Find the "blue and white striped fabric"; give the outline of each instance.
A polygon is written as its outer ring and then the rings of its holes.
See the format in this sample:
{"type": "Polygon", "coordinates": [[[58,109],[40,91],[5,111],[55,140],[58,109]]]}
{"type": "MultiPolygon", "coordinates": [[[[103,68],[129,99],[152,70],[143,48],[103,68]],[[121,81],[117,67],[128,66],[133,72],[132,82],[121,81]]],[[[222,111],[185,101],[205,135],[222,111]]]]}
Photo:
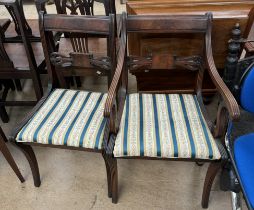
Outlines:
{"type": "Polygon", "coordinates": [[[23,127],[16,137],[16,141],[21,142],[32,142],[44,144],[63,145],[96,149],[101,149],[105,126],[105,120],[103,116],[105,100],[108,94],[72,90],[56,89],[50,95],[28,123],[23,127]]]}
{"type": "Polygon", "coordinates": [[[139,156],[165,158],[187,158],[210,159],[220,159],[220,153],[215,142],[203,117],[195,95],[185,94],[181,95],[177,94],[131,94],[127,96],[119,131],[116,140],[114,150],[114,157],[132,156],[131,157],[139,156]]]}

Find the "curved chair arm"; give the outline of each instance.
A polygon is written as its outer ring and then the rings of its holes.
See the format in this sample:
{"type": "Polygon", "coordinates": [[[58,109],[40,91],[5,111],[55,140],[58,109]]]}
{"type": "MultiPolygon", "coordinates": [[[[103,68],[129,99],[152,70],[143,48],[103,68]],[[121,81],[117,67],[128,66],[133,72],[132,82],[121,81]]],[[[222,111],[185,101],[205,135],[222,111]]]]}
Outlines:
{"type": "MultiPolygon", "coordinates": [[[[206,58],[207,68],[210,76],[218,91],[222,97],[226,107],[229,114],[230,119],[234,121],[234,120],[238,120],[240,117],[240,112],[238,104],[234,97],[223,81],[218,72],[213,58],[211,40],[211,27],[212,23],[208,24],[208,31],[206,35],[206,58]]],[[[209,21],[212,21],[211,17],[209,21]]]]}
{"type": "Polygon", "coordinates": [[[104,117],[109,118],[110,118],[113,113],[111,111],[115,112],[114,109],[116,109],[116,106],[119,107],[122,105],[122,108],[124,104],[121,104],[125,101],[125,97],[123,97],[124,101],[120,100],[118,104],[116,104],[117,98],[116,98],[119,91],[124,91],[126,94],[126,90],[127,82],[123,82],[125,74],[123,74],[125,65],[124,67],[126,48],[126,27],[125,25],[126,13],[123,13],[122,24],[121,34],[120,43],[120,49],[118,53],[118,60],[117,65],[114,76],[111,83],[108,93],[108,98],[107,96],[104,112],[104,117]],[[125,83],[126,84],[121,84],[121,83],[125,83]]]}
{"type": "Polygon", "coordinates": [[[211,75],[212,80],[215,85],[217,89],[221,95],[225,103],[227,109],[229,113],[231,120],[238,120],[240,117],[240,112],[238,104],[235,99],[234,97],[223,81],[218,72],[215,66],[215,64],[212,56],[211,49],[210,49],[207,55],[208,70],[210,77],[211,75]]]}

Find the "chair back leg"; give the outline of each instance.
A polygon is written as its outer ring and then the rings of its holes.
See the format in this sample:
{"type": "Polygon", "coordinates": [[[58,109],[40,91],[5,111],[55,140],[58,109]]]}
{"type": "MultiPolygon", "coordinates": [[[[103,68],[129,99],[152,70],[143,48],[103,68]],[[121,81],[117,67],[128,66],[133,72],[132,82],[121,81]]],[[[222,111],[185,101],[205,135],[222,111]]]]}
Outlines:
{"type": "Polygon", "coordinates": [[[102,154],[103,158],[105,162],[107,176],[108,192],[108,197],[111,198],[112,198],[112,190],[111,179],[111,175],[110,166],[107,159],[108,159],[107,155],[105,151],[103,151],[102,154]]]}
{"type": "Polygon", "coordinates": [[[41,183],[39,170],[37,160],[33,150],[31,146],[30,145],[26,145],[21,143],[15,142],[14,145],[15,145],[23,152],[29,163],[32,173],[34,181],[34,185],[35,187],[39,187],[41,183]]]}
{"type": "Polygon", "coordinates": [[[6,144],[6,140],[7,140],[2,129],[0,127],[0,149],[3,155],[15,173],[19,179],[22,183],[25,181],[23,177],[14,160],[6,144]]]}

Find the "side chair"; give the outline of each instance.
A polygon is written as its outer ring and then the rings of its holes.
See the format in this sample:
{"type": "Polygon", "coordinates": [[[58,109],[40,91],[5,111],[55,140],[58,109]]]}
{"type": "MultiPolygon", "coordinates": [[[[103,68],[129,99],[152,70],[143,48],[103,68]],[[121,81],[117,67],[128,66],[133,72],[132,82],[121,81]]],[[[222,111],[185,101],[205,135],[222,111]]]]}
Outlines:
{"type": "Polygon", "coordinates": [[[40,66],[44,59],[41,43],[37,42],[32,42],[32,37],[30,28],[27,23],[25,19],[21,3],[23,1],[15,0],[5,0],[7,1],[0,0],[0,5],[1,7],[5,6],[11,12],[18,36],[9,37],[9,29],[12,25],[11,20],[1,21],[0,30],[0,58],[1,62],[0,71],[0,76],[1,80],[5,80],[3,93],[0,102],[0,113],[1,117],[4,122],[8,122],[9,118],[4,106],[32,106],[36,104],[41,98],[43,94],[43,89],[41,83],[39,72],[40,66]],[[32,79],[33,83],[36,100],[30,101],[18,101],[14,100],[10,101],[7,99],[8,93],[10,89],[14,89],[12,84],[12,80],[15,80],[18,85],[16,89],[21,90],[20,79],[32,79]]]}
{"type": "MultiPolygon", "coordinates": [[[[240,115],[238,105],[233,96],[226,86],[218,73],[214,63],[211,44],[212,14],[181,16],[173,15],[163,16],[148,15],[136,16],[123,13],[122,19],[120,48],[116,71],[109,90],[104,113],[106,120],[106,130],[104,140],[104,154],[106,162],[108,181],[108,194],[114,204],[118,201],[118,181],[117,158],[179,161],[210,162],[205,180],[202,198],[202,207],[207,208],[211,189],[215,176],[227,158],[224,146],[224,140],[228,117],[233,121],[238,119],[240,115]],[[175,55],[174,51],[156,55],[156,51],[144,57],[127,54],[127,36],[131,33],[149,33],[151,37],[160,37],[168,38],[181,37],[181,34],[189,34],[190,42],[194,35],[200,36],[200,40],[203,44],[200,54],[192,55],[175,55]],[[128,93],[128,71],[147,72],[156,69],[178,70],[185,74],[189,72],[196,72],[196,76],[193,81],[193,86],[185,89],[139,93],[128,93]],[[204,71],[208,72],[222,99],[217,114],[216,122],[210,120],[202,99],[202,83],[204,71]]],[[[158,76],[154,71],[154,79],[158,76]]]]}
{"type": "Polygon", "coordinates": [[[105,121],[103,114],[104,107],[107,96],[107,87],[104,93],[81,90],[59,89],[59,82],[62,87],[67,86],[63,76],[70,74],[80,76],[109,77],[115,66],[115,38],[114,15],[104,16],[83,16],[48,14],[41,12],[39,18],[39,25],[49,78],[49,91],[38,103],[34,108],[12,132],[10,139],[25,155],[30,165],[34,180],[34,184],[37,188],[41,184],[38,165],[32,146],[40,146],[102,153],[102,144],[105,127],[105,121]],[[84,49],[83,34],[103,35],[107,38],[109,48],[104,56],[101,55],[98,48],[96,52],[85,53],[82,51],[75,52],[72,48],[84,49]],[[65,50],[65,55],[59,54],[53,35],[57,31],[69,33],[72,43],[76,45],[69,49],[69,54],[65,50]]]}

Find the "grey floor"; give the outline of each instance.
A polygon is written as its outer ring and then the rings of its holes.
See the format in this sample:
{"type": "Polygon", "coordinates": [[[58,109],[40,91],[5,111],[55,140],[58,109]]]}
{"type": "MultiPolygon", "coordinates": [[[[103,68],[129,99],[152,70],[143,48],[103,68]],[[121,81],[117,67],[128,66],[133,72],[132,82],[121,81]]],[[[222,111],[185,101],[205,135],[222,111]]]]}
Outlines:
{"type": "MultiPolygon", "coordinates": [[[[0,209],[6,210],[19,209],[25,210],[36,209],[59,210],[102,209],[153,209],[192,210],[201,209],[201,198],[203,185],[208,164],[200,167],[193,163],[161,161],[131,160],[118,160],[119,178],[119,200],[118,204],[112,204],[107,195],[106,171],[102,157],[98,154],[84,152],[45,148],[36,147],[34,148],[38,161],[40,169],[42,183],[39,188],[33,187],[33,181],[31,172],[28,164],[22,153],[11,145],[8,145],[26,181],[22,185],[18,180],[4,158],[0,155],[0,209]]],[[[218,210],[226,210],[231,209],[231,202],[230,193],[220,191],[218,176],[214,183],[210,197],[209,209],[218,210]]],[[[7,135],[19,120],[22,119],[31,108],[12,107],[7,109],[10,116],[10,122],[7,124],[0,123],[7,135]]],[[[253,127],[254,117],[246,113],[242,112],[242,118],[241,122],[236,124],[234,136],[254,130],[253,127]]],[[[12,92],[10,98],[33,98],[32,85],[31,80],[22,81],[23,87],[23,92],[12,92]]],[[[105,80],[95,80],[91,78],[86,78],[82,86],[90,89],[105,90],[106,84],[105,80]]],[[[35,17],[36,15],[34,6],[28,6],[25,9],[30,17],[35,17]]],[[[136,87],[136,82],[134,77],[130,75],[130,91],[135,91],[136,87]]],[[[6,15],[5,11],[1,7],[0,12],[2,18],[6,15]]],[[[119,10],[124,10],[124,7],[117,2],[119,10]]],[[[213,104],[209,107],[213,110],[213,104]]]]}

